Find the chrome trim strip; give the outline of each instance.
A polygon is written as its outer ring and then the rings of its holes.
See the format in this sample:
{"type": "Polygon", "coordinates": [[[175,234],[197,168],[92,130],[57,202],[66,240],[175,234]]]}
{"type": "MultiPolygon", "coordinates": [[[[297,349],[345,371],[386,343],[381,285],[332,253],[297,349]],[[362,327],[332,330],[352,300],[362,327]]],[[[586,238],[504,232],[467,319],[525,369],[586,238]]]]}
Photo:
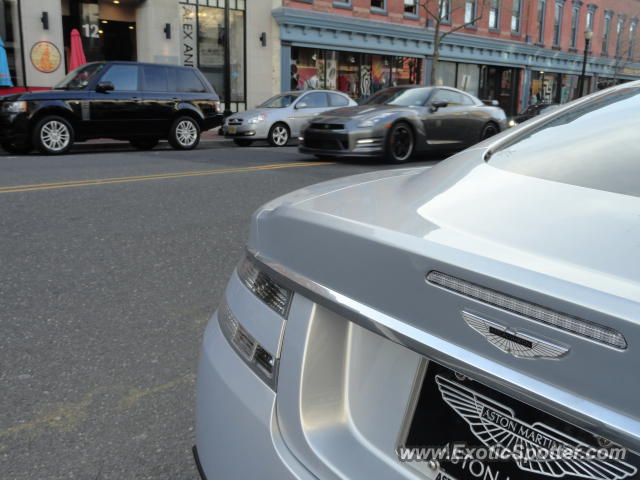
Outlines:
{"type": "Polygon", "coordinates": [[[547,412],[584,429],[630,449],[640,452],[640,421],[626,416],[583,398],[578,398],[565,391],[514,370],[374,309],[294,272],[285,266],[271,260],[263,254],[248,248],[248,253],[253,256],[281,282],[295,291],[363,327],[413,351],[509,395],[533,407],[547,412]]]}
{"type": "Polygon", "coordinates": [[[618,331],[600,324],[550,309],[482,286],[432,269],[426,276],[426,281],[444,289],[483,303],[489,306],[502,309],[521,316],[529,320],[546,324],[605,346],[614,348],[618,350],[623,350],[627,348],[626,338],[618,331]]]}

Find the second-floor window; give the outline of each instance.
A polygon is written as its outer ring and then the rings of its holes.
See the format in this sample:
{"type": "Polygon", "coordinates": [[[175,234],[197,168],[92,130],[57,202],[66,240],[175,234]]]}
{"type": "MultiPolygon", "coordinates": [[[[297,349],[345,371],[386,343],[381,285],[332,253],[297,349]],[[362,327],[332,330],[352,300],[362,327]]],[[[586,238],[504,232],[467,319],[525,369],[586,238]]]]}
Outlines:
{"type": "Polygon", "coordinates": [[[385,6],[386,0],[371,0],[371,7],[377,9],[384,10],[386,6],[386,4],[385,6]]]}
{"type": "Polygon", "coordinates": [[[544,28],[546,9],[546,0],[538,0],[537,11],[537,16],[538,38],[538,43],[544,43],[544,28]]]}
{"type": "Polygon", "coordinates": [[[554,20],[553,43],[554,46],[559,46],[561,38],[562,18],[564,6],[563,0],[556,0],[554,8],[554,20]]]}
{"type": "Polygon", "coordinates": [[[572,14],[571,25],[571,37],[570,44],[571,48],[577,48],[577,35],[578,31],[579,13],[579,7],[574,6],[572,14]]]}
{"type": "Polygon", "coordinates": [[[475,22],[476,18],[476,4],[475,0],[467,0],[465,3],[465,13],[464,18],[465,24],[475,22]]]}
{"type": "Polygon", "coordinates": [[[605,12],[604,24],[603,28],[602,47],[602,54],[607,55],[609,39],[611,24],[611,15],[609,12],[605,12]]]}
{"type": "Polygon", "coordinates": [[[620,57],[621,55],[623,31],[624,31],[625,17],[619,15],[616,30],[616,45],[615,56],[620,57]]]}
{"type": "Polygon", "coordinates": [[[499,29],[499,0],[490,0],[489,17],[489,29],[499,29]]]}
{"type": "Polygon", "coordinates": [[[629,42],[627,56],[629,60],[633,59],[635,45],[636,35],[638,21],[639,20],[635,19],[631,21],[629,29],[629,42]]]}
{"type": "Polygon", "coordinates": [[[522,0],[513,0],[513,3],[511,19],[511,28],[512,32],[519,33],[521,26],[521,14],[522,0]]]}
{"type": "Polygon", "coordinates": [[[404,13],[408,15],[417,15],[418,11],[417,10],[417,0],[404,0],[404,13]]]}
{"type": "Polygon", "coordinates": [[[439,14],[441,23],[447,24],[451,24],[451,5],[450,0],[439,0],[439,6],[440,10],[439,14]]]}

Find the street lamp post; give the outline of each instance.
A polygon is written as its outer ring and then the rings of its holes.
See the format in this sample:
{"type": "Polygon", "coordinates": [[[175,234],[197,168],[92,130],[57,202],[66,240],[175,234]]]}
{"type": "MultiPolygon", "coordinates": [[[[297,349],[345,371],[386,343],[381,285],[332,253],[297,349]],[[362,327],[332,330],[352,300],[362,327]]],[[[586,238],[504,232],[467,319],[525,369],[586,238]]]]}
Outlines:
{"type": "Polygon", "coordinates": [[[225,0],[224,13],[224,43],[223,47],[224,51],[224,69],[223,73],[224,79],[224,110],[223,115],[225,118],[231,115],[231,71],[230,48],[230,21],[229,17],[230,15],[229,8],[230,0],[225,0]]]}
{"type": "Polygon", "coordinates": [[[585,77],[586,71],[587,57],[589,49],[590,42],[593,36],[593,32],[588,28],[584,31],[585,39],[585,46],[583,60],[582,69],[581,74],[579,79],[578,90],[577,98],[578,98],[584,95],[584,91],[585,77]]]}

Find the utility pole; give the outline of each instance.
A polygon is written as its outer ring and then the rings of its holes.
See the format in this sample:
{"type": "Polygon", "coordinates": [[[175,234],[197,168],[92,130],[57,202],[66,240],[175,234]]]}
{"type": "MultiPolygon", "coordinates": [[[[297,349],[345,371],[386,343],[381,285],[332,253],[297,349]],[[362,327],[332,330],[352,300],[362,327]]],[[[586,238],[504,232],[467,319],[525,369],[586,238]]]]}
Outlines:
{"type": "Polygon", "coordinates": [[[223,71],[224,79],[224,110],[223,115],[226,119],[232,113],[230,105],[231,103],[231,70],[230,47],[230,12],[229,8],[230,0],[225,0],[224,15],[224,73],[223,71]]]}

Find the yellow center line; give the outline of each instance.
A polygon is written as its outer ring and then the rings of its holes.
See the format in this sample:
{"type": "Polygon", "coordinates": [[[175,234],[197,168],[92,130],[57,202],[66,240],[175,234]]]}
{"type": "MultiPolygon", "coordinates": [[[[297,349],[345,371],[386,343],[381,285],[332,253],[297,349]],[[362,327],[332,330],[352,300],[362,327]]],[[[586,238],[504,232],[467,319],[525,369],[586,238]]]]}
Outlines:
{"type": "Polygon", "coordinates": [[[87,186],[155,180],[172,179],[188,177],[233,173],[270,170],[303,167],[329,165],[334,164],[334,162],[316,162],[312,163],[304,162],[296,163],[272,164],[257,166],[221,169],[187,172],[179,172],[127,177],[121,177],[49,183],[26,185],[8,186],[0,187],[0,194],[33,191],[57,189],[87,186]]]}

